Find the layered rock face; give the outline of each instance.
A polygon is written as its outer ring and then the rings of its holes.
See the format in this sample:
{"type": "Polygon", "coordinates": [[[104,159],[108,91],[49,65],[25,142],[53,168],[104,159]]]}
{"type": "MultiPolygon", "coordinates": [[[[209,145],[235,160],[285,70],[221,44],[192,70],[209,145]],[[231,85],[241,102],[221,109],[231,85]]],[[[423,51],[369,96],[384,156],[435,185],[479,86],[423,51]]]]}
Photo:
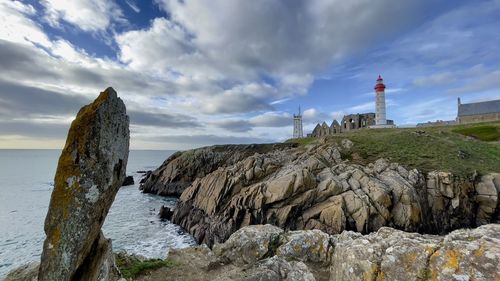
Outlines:
{"type": "Polygon", "coordinates": [[[54,187],[45,223],[46,238],[44,244],[38,278],[39,281],[68,280],[108,280],[114,269],[111,247],[111,242],[102,236],[101,227],[118,190],[124,181],[129,149],[129,121],[124,104],[112,88],[108,88],[92,103],[82,108],[71,125],[64,148],[60,157],[54,183],[54,187]]]}
{"type": "Polygon", "coordinates": [[[412,280],[498,280],[500,273],[500,224],[489,224],[472,230],[464,229],[454,231],[445,236],[424,235],[415,233],[409,233],[385,227],[368,235],[347,231],[337,235],[329,235],[319,230],[286,231],[271,225],[256,225],[245,227],[237,231],[224,244],[215,244],[212,251],[205,246],[170,251],[169,258],[176,266],[150,272],[137,280],[264,280],[317,281],[412,280]]]}
{"type": "MultiPolygon", "coordinates": [[[[403,166],[381,159],[370,165],[362,166],[342,160],[341,152],[353,145],[348,140],[339,145],[319,144],[275,150],[264,153],[256,153],[233,164],[225,164],[209,173],[205,170],[183,191],[171,221],[187,229],[199,242],[210,246],[224,241],[234,232],[244,226],[255,224],[271,224],[287,229],[319,229],[331,234],[339,233],[346,229],[366,233],[373,232],[386,225],[406,231],[413,231],[442,234],[461,227],[473,227],[499,220],[500,174],[487,175],[475,180],[456,179],[452,174],[443,172],[432,172],[426,175],[416,170],[408,170],[403,166]]],[[[175,170],[175,162],[167,161],[170,170],[175,170]]],[[[170,177],[170,185],[174,183],[170,177]]],[[[209,148],[204,148],[205,154],[209,148]]]]}
{"type": "Polygon", "coordinates": [[[265,153],[274,150],[284,149],[292,147],[297,145],[291,144],[255,144],[253,145],[224,145],[195,149],[182,152],[178,152],[169,157],[159,168],[152,172],[147,174],[141,186],[141,190],[146,193],[151,193],[166,196],[180,196],[185,189],[197,178],[202,177],[221,167],[230,166],[256,153],[265,153]]]}

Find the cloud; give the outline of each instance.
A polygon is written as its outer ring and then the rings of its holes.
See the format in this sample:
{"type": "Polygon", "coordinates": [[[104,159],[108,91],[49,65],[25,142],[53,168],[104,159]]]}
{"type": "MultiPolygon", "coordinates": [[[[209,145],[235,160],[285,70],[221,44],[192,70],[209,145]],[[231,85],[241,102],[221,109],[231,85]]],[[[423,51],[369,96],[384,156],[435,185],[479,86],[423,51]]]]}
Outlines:
{"type": "Polygon", "coordinates": [[[331,119],[331,116],[314,108],[310,108],[305,110],[302,115],[303,115],[303,119],[304,123],[321,123],[324,121],[331,119]]]}
{"type": "Polygon", "coordinates": [[[0,3],[0,17],[2,20],[2,24],[0,24],[0,39],[8,40],[19,43],[26,44],[31,44],[31,42],[38,44],[45,47],[49,46],[51,44],[48,37],[40,28],[39,24],[28,18],[37,14],[36,10],[31,5],[22,3],[18,1],[8,1],[2,0],[0,3]]]}
{"type": "Polygon", "coordinates": [[[106,30],[113,22],[119,22],[124,23],[126,21],[120,8],[113,0],[73,0],[69,1],[63,0],[43,0],[39,3],[45,7],[45,19],[51,26],[55,27],[62,28],[61,20],[73,25],[84,31],[90,32],[94,32],[106,30]]]}
{"type": "Polygon", "coordinates": [[[140,9],[137,5],[134,0],[125,0],[126,4],[135,12],[138,13],[140,13],[141,10],[140,9]]]}
{"type": "Polygon", "coordinates": [[[243,144],[264,143],[268,143],[275,142],[275,140],[263,138],[255,137],[223,135],[222,134],[214,135],[211,134],[207,135],[166,135],[162,136],[160,135],[152,136],[147,138],[148,141],[158,142],[170,144],[178,144],[180,143],[194,147],[204,146],[218,144],[243,144]]]}
{"type": "Polygon", "coordinates": [[[224,120],[221,120],[212,122],[211,125],[216,126],[214,127],[221,128],[227,130],[231,132],[246,132],[250,131],[253,127],[253,126],[249,121],[245,120],[233,120],[228,119],[224,120]]]}
{"type": "Polygon", "coordinates": [[[433,99],[410,103],[406,105],[400,106],[395,110],[402,116],[401,125],[408,124],[413,124],[425,122],[429,121],[442,120],[453,120],[456,118],[457,110],[456,100],[452,98],[435,98],[433,99]]]}
{"type": "Polygon", "coordinates": [[[275,109],[266,101],[265,97],[273,92],[274,89],[269,85],[252,83],[250,84],[236,86],[228,90],[225,90],[222,94],[216,95],[212,97],[208,96],[203,97],[200,107],[205,113],[241,113],[258,111],[271,110],[275,109]]]}
{"type": "Polygon", "coordinates": [[[426,87],[433,86],[441,84],[447,84],[452,82],[455,81],[455,77],[452,73],[448,72],[445,72],[441,73],[436,73],[426,77],[419,77],[414,79],[413,84],[420,87],[426,87]]]}
{"type": "Polygon", "coordinates": [[[67,94],[63,94],[56,92],[33,87],[25,86],[2,80],[0,80],[0,115],[4,118],[14,118],[45,115],[74,115],[82,105],[87,104],[90,100],[84,96],[67,94]]]}
{"type": "Polygon", "coordinates": [[[195,118],[185,115],[178,115],[159,113],[154,113],[132,110],[127,111],[127,113],[130,117],[130,122],[135,125],[154,126],[168,128],[174,128],[191,129],[201,127],[201,123],[197,122],[195,118]]]}
{"type": "Polygon", "coordinates": [[[293,123],[293,119],[291,115],[291,114],[283,112],[268,112],[263,114],[254,117],[250,119],[250,123],[254,125],[254,126],[263,127],[280,127],[291,126],[293,123]]]}
{"type": "Polygon", "coordinates": [[[332,63],[396,34],[420,19],[425,0],[411,3],[386,0],[374,6],[369,0],[357,0],[348,2],[334,1],[329,2],[315,1],[300,2],[276,1],[241,1],[231,2],[218,0],[210,1],[184,1],[156,0],[158,4],[170,17],[153,19],[150,26],[144,29],[129,31],[116,35],[120,61],[135,70],[175,81],[178,92],[193,99],[186,104],[207,113],[241,113],[273,110],[272,106],[293,97],[307,94],[317,73],[332,63]],[[260,85],[263,95],[254,95],[240,89],[249,85],[260,85]],[[376,25],[378,30],[384,30],[383,35],[372,29],[376,25]],[[394,15],[386,18],[387,13],[394,15]]]}
{"type": "Polygon", "coordinates": [[[42,138],[60,139],[65,137],[68,131],[70,124],[61,124],[39,123],[35,123],[31,121],[6,121],[0,119],[0,138],[4,138],[7,136],[42,138]]]}
{"type": "Polygon", "coordinates": [[[497,70],[476,79],[459,88],[449,90],[449,93],[456,94],[462,94],[475,93],[482,92],[490,90],[496,90],[497,92],[500,87],[500,70],[497,70]]]}

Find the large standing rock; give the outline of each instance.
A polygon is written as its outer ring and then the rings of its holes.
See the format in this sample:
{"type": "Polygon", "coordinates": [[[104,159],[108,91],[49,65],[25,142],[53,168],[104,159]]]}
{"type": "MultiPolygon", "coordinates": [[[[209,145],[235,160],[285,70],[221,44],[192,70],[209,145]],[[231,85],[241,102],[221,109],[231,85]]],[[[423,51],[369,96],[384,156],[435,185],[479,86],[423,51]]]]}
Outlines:
{"type": "Polygon", "coordinates": [[[129,149],[129,121],[124,104],[112,88],[108,88],[92,103],[82,108],[73,122],[69,131],[65,146],[60,157],[54,183],[54,187],[45,223],[46,238],[44,244],[39,273],[39,281],[88,280],[105,280],[110,267],[106,258],[111,248],[110,242],[103,237],[100,231],[105,218],[119,188],[124,181],[129,149]]]}

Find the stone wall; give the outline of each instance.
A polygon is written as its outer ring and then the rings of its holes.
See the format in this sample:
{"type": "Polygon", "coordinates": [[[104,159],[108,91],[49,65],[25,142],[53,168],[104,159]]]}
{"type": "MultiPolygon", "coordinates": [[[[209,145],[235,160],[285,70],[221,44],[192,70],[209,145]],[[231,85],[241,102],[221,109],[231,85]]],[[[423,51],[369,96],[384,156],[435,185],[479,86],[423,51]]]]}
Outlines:
{"type": "Polygon", "coordinates": [[[457,122],[460,124],[474,123],[492,121],[499,121],[500,119],[500,112],[496,112],[498,113],[482,114],[465,116],[461,116],[457,117],[457,122]]]}

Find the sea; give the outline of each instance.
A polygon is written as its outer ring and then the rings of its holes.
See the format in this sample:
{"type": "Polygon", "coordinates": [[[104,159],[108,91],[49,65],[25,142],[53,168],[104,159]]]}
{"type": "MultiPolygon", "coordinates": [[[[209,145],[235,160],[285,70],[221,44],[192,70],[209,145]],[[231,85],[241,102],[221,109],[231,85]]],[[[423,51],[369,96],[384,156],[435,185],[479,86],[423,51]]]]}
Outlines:
{"type": "MultiPolygon", "coordinates": [[[[0,150],[0,281],[11,270],[21,265],[31,261],[39,260],[45,235],[43,230],[44,222],[53,188],[53,181],[59,157],[61,150],[0,150]]],[[[165,258],[168,254],[168,249],[189,247],[196,244],[192,236],[185,232],[178,226],[166,220],[161,220],[158,216],[158,211],[162,205],[174,207],[176,203],[176,198],[164,197],[143,193],[138,189],[140,180],[143,174],[137,171],[152,170],[160,166],[163,161],[175,151],[132,150],[129,154],[127,169],[127,174],[134,177],[135,185],[123,187],[119,190],[103,226],[103,232],[107,238],[111,238],[114,251],[125,251],[151,258],[165,258]]]]}

